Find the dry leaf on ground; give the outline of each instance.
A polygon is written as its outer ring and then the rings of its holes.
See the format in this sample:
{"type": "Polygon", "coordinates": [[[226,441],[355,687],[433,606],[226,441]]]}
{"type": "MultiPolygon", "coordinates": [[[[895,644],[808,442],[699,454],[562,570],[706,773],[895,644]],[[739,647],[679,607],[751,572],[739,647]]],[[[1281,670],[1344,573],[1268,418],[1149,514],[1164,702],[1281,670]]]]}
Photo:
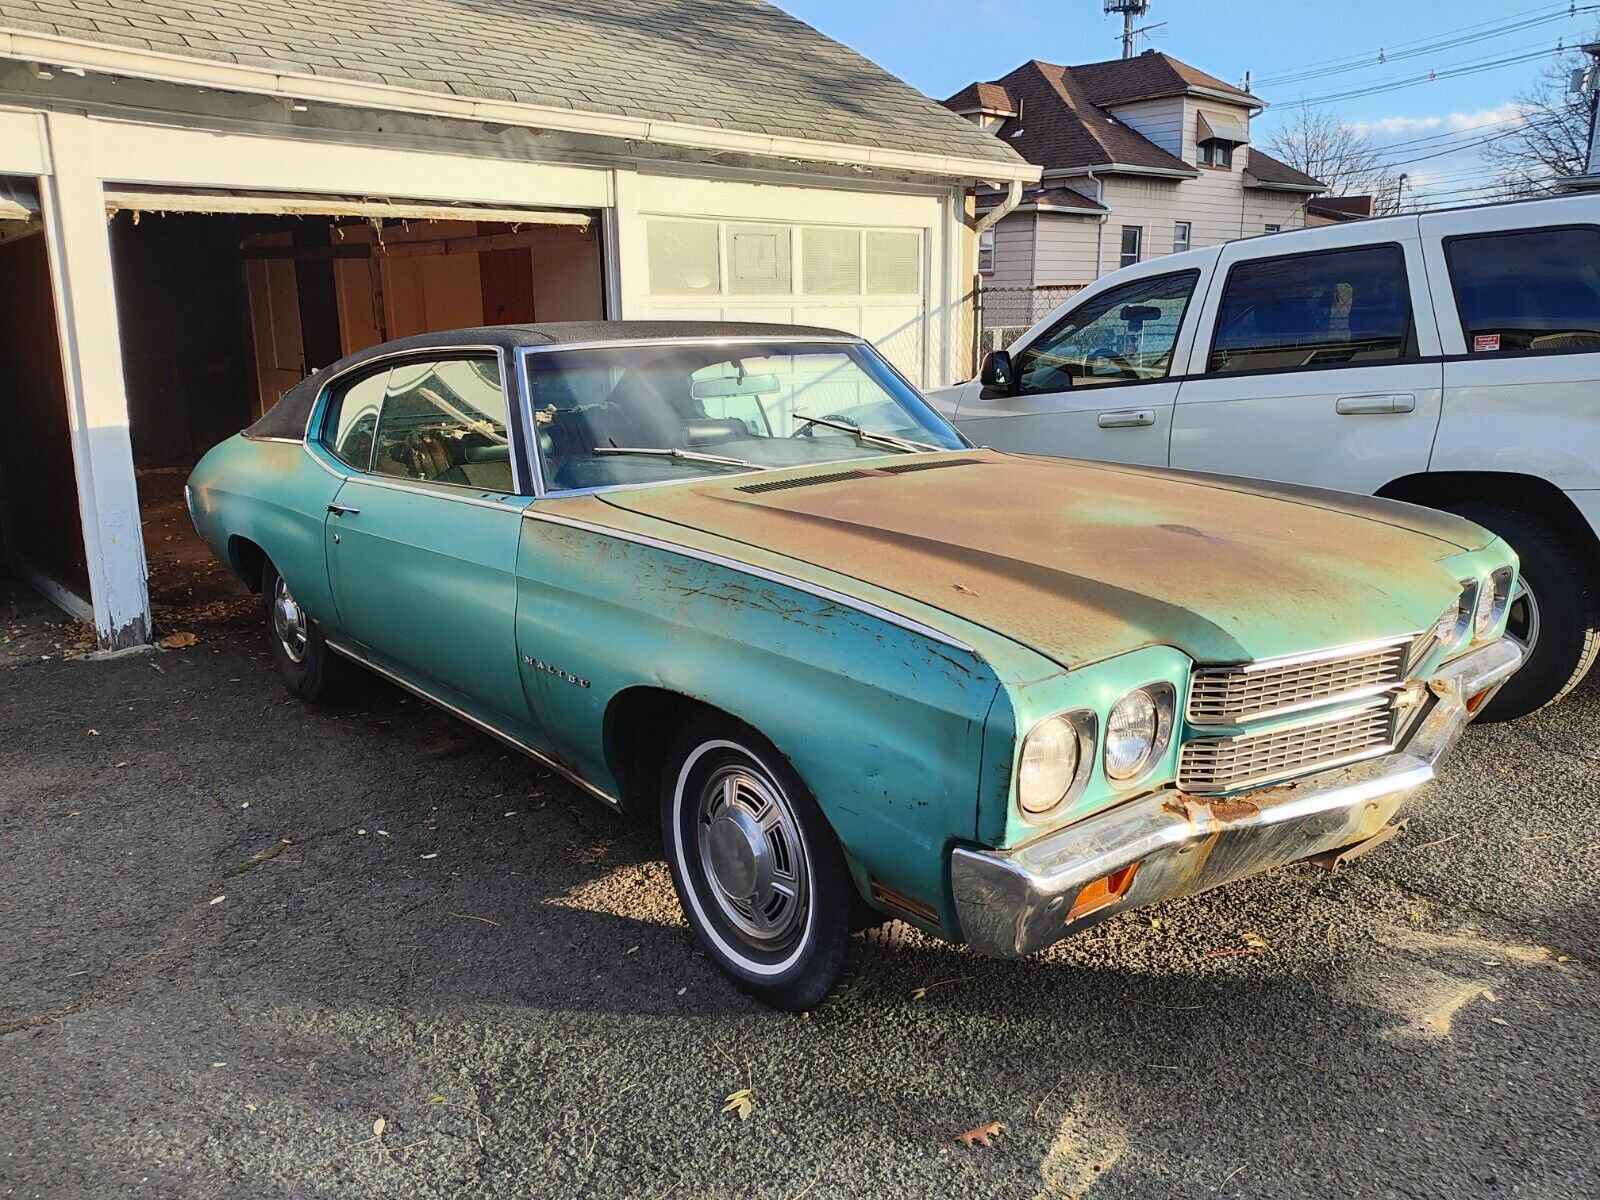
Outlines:
{"type": "Polygon", "coordinates": [[[992,1139],[1004,1132],[1005,1126],[1003,1122],[993,1121],[978,1125],[964,1132],[954,1135],[954,1140],[969,1148],[979,1146],[987,1148],[992,1147],[992,1139]]]}
{"type": "Polygon", "coordinates": [[[177,649],[195,645],[198,640],[195,634],[191,632],[181,632],[168,635],[158,640],[157,645],[164,649],[177,649]]]}
{"type": "Polygon", "coordinates": [[[748,1120],[753,1110],[753,1091],[749,1088],[742,1088],[728,1095],[722,1113],[737,1112],[740,1121],[748,1120]]]}

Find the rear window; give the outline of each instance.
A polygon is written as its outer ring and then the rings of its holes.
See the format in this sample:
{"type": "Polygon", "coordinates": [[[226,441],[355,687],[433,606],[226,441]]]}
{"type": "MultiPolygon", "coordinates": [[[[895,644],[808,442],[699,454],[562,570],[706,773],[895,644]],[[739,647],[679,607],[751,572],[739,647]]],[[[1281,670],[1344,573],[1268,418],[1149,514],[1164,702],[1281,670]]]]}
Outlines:
{"type": "Polygon", "coordinates": [[[1600,228],[1582,227],[1522,231],[1448,239],[1445,251],[1469,351],[1478,354],[1513,350],[1543,352],[1600,350],[1600,228]]]}
{"type": "Polygon", "coordinates": [[[1392,361],[1411,354],[1412,310],[1403,253],[1398,246],[1371,246],[1296,257],[1276,258],[1240,263],[1229,274],[1207,370],[1211,374],[1290,369],[1332,364],[1354,365],[1392,361]]]}

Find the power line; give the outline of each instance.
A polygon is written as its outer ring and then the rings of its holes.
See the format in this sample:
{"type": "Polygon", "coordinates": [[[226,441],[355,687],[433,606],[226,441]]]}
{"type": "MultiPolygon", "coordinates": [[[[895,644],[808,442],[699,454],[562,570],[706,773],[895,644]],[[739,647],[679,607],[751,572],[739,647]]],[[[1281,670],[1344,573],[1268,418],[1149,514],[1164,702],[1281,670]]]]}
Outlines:
{"type": "Polygon", "coordinates": [[[1554,54],[1567,52],[1567,47],[1559,45],[1540,49],[1528,49],[1498,58],[1464,63],[1395,81],[1361,87],[1342,92],[1302,98],[1298,102],[1308,104],[1323,104],[1358,98],[1385,92],[1396,91],[1440,80],[1474,75],[1508,66],[1529,62],[1554,54]]]}
{"type": "Polygon", "coordinates": [[[1262,77],[1258,82],[1270,86],[1280,86],[1364,70],[1421,57],[1425,55],[1491,40],[1538,26],[1572,19],[1580,13],[1595,11],[1600,5],[1590,4],[1581,8],[1573,5],[1559,11],[1533,16],[1525,16],[1476,33],[1454,35],[1408,49],[1380,50],[1375,57],[1367,56],[1338,65],[1262,77]]]}

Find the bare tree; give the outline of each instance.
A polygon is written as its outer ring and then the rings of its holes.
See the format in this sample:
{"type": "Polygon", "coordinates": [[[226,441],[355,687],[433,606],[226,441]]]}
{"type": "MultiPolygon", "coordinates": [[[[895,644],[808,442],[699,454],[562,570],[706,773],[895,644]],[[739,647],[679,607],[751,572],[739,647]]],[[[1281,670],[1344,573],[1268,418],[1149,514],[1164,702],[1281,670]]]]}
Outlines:
{"type": "Polygon", "coordinates": [[[1333,109],[1302,103],[1288,124],[1278,128],[1267,144],[1268,153],[1328,185],[1330,196],[1372,194],[1375,213],[1386,213],[1396,210],[1399,190],[1397,176],[1384,165],[1382,152],[1371,144],[1365,130],[1344,121],[1333,109]]]}
{"type": "Polygon", "coordinates": [[[1483,156],[1496,175],[1495,193],[1504,198],[1544,195],[1556,190],[1555,181],[1562,177],[1583,174],[1587,163],[1591,113],[1588,99],[1568,93],[1571,71],[1585,67],[1589,60],[1586,54],[1574,50],[1544,68],[1531,86],[1513,97],[1524,119],[1484,144],[1483,156]]]}

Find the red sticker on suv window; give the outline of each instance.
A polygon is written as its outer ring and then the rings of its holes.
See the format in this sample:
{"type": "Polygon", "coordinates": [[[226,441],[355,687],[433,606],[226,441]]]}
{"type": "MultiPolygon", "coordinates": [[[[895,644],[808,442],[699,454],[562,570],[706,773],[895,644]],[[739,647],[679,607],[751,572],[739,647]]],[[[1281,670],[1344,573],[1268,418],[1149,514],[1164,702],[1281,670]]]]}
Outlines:
{"type": "Polygon", "coordinates": [[[1497,334],[1480,334],[1474,336],[1474,352],[1488,352],[1499,351],[1501,346],[1501,335],[1497,334]]]}

